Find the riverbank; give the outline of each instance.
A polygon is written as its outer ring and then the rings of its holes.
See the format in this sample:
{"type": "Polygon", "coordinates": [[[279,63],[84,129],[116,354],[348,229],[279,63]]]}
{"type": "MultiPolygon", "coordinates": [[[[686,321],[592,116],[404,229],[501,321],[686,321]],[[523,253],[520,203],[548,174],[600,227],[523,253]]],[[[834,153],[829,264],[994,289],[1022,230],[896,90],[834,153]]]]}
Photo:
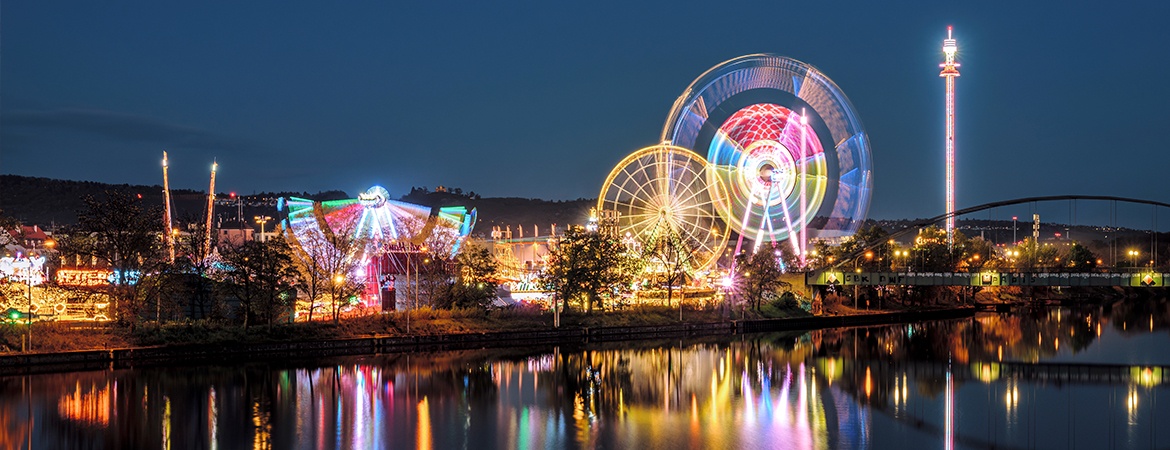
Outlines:
{"type": "Polygon", "coordinates": [[[975,313],[972,307],[884,312],[848,315],[771,319],[756,319],[652,325],[601,326],[567,326],[557,329],[547,327],[503,331],[430,334],[403,336],[376,335],[367,337],[300,340],[276,342],[197,344],[35,353],[7,354],[0,355],[0,375],[87,370],[119,369],[157,365],[230,362],[243,360],[371,354],[519,346],[582,344],[601,342],[716,335],[732,335],[748,333],[878,325],[928,320],[940,320],[969,317],[975,313]]]}

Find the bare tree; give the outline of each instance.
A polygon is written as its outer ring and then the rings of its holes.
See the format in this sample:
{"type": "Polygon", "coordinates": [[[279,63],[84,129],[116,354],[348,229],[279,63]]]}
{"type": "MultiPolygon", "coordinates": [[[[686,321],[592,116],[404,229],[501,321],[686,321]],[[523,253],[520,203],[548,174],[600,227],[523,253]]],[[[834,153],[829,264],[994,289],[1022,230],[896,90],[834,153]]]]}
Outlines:
{"type": "Polygon", "coordinates": [[[115,273],[108,291],[114,301],[114,314],[118,321],[135,327],[143,309],[143,298],[138,281],[145,270],[154,268],[161,263],[161,225],[159,208],[145,208],[141,199],[122,191],[106,191],[104,198],[84,197],[85,209],[79,212],[77,229],[60,243],[63,254],[84,256],[96,259],[109,266],[115,273]]]}
{"type": "MultiPolygon", "coordinates": [[[[219,258],[216,246],[207,247],[203,246],[207,223],[197,217],[189,216],[183,221],[191,224],[189,232],[178,240],[176,247],[177,255],[172,270],[177,280],[176,287],[181,293],[180,303],[187,306],[189,317],[193,319],[198,318],[219,317],[223,311],[217,296],[212,276],[215,265],[219,258]]],[[[214,228],[211,234],[215,236],[214,228]]]]}
{"type": "Polygon", "coordinates": [[[667,291],[666,306],[670,307],[673,296],[674,285],[680,285],[686,282],[688,272],[692,267],[698,245],[694,240],[685,238],[672,229],[666,229],[659,233],[651,233],[642,244],[643,258],[651,262],[651,270],[666,286],[667,291]]]}
{"type": "Polygon", "coordinates": [[[225,261],[229,267],[224,273],[224,288],[239,299],[245,330],[256,320],[271,326],[274,318],[283,313],[291,300],[289,295],[297,275],[288,246],[282,238],[263,241],[247,241],[240,244],[226,247],[223,253],[225,261]]]}
{"type": "Polygon", "coordinates": [[[353,273],[360,263],[358,259],[366,246],[367,240],[355,236],[352,226],[338,230],[324,230],[320,233],[308,233],[298,239],[298,253],[301,291],[310,297],[309,318],[311,322],[316,305],[316,299],[327,292],[330,300],[330,313],[335,322],[339,321],[341,309],[345,306],[345,300],[361,291],[363,285],[355,279],[353,273]]]}

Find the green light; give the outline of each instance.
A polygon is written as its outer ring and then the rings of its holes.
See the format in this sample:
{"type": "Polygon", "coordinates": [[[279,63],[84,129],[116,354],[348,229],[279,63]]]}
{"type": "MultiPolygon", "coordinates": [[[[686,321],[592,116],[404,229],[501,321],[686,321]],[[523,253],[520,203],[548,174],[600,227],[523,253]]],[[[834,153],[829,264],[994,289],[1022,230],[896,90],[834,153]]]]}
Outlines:
{"type": "Polygon", "coordinates": [[[12,320],[16,320],[20,318],[22,314],[18,311],[16,311],[15,310],[10,312],[10,317],[12,320]]]}

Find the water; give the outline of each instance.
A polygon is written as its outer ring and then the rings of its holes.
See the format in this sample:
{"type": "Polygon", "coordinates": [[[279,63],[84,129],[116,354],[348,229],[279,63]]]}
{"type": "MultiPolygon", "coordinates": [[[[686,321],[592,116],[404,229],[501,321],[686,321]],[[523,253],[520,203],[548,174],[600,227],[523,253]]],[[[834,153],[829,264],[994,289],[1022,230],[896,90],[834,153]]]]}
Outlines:
{"type": "Polygon", "coordinates": [[[257,363],[233,366],[164,367],[0,378],[0,448],[93,449],[156,448],[441,448],[987,448],[1145,448],[1170,446],[1170,430],[1157,427],[1170,421],[1170,352],[1170,313],[1163,302],[1098,309],[1049,308],[1008,315],[981,314],[972,319],[877,327],[556,348],[520,348],[257,363]]]}

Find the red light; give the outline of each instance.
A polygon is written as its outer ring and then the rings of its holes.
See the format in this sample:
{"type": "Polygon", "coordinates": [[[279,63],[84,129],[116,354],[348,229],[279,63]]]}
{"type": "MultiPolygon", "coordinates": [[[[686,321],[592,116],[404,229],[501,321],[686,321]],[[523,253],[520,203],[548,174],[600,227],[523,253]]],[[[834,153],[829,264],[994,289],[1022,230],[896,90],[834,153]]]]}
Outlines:
{"type": "Polygon", "coordinates": [[[139,192],[139,194],[137,194],[137,198],[140,199],[142,198],[142,196],[139,192]]]}
{"type": "Polygon", "coordinates": [[[230,192],[230,198],[234,198],[236,197],[236,193],[234,192],[230,192]]]}
{"type": "Polygon", "coordinates": [[[1017,216],[1013,216],[1012,219],[1013,220],[1018,220],[1018,217],[1017,216]]]}

